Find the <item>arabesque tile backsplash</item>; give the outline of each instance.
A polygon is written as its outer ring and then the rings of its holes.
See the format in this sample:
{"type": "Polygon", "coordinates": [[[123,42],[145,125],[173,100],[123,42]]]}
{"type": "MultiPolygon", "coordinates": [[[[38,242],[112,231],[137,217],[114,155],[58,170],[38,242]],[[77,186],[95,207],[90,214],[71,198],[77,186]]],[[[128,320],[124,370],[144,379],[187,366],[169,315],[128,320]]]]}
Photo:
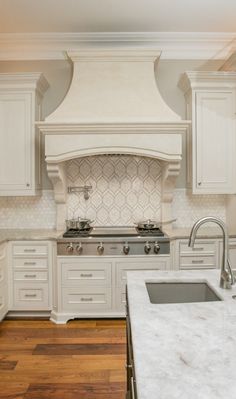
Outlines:
{"type": "Polygon", "coordinates": [[[157,160],[145,157],[122,155],[102,155],[98,156],[84,158],[69,161],[66,166],[66,170],[68,185],[75,186],[92,185],[92,190],[88,200],[85,200],[83,193],[73,193],[68,196],[68,218],[80,216],[92,219],[96,225],[133,225],[134,221],[139,221],[145,219],[160,219],[161,191],[161,163],[157,160]]]}
{"type": "MultiPolygon", "coordinates": [[[[101,225],[132,225],[134,221],[149,218],[160,219],[161,213],[161,163],[154,159],[122,155],[105,155],[72,160],[68,162],[66,168],[68,181],[68,185],[74,186],[87,184],[92,186],[92,191],[88,200],[84,199],[83,193],[73,194],[68,195],[68,218],[75,216],[86,216],[94,220],[94,224],[101,225]]],[[[56,207],[52,190],[44,190],[41,197],[0,197],[0,228],[56,228],[56,207]]],[[[225,220],[226,216],[226,197],[222,195],[191,195],[184,189],[176,189],[172,206],[172,214],[177,220],[173,226],[178,227],[191,227],[194,222],[201,217],[208,215],[212,215],[225,220]]]]}

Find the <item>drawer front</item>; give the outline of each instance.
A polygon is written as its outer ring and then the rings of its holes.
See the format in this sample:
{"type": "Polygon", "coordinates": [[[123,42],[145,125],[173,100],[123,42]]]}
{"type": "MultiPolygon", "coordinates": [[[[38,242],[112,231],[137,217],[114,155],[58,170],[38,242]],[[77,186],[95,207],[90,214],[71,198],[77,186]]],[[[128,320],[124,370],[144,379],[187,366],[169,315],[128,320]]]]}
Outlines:
{"type": "Polygon", "coordinates": [[[48,281],[48,275],[47,271],[14,271],[14,281],[46,281],[44,282],[48,281]]]}
{"type": "Polygon", "coordinates": [[[13,266],[14,268],[18,268],[31,269],[44,268],[44,269],[48,267],[48,262],[47,258],[32,258],[29,257],[25,258],[13,258],[13,266]]]}
{"type": "Polygon", "coordinates": [[[216,260],[215,256],[187,256],[183,257],[184,256],[180,257],[180,269],[212,269],[216,268],[216,260]]]}
{"type": "Polygon", "coordinates": [[[68,311],[81,312],[96,311],[100,311],[104,310],[111,309],[111,289],[104,287],[87,286],[85,287],[66,287],[62,288],[62,302],[63,310],[68,311]]]}
{"type": "Polygon", "coordinates": [[[21,310],[35,310],[33,309],[42,310],[47,310],[49,305],[48,284],[38,284],[14,283],[14,308],[21,310]]]}
{"type": "Polygon", "coordinates": [[[188,255],[195,254],[202,254],[206,253],[211,254],[215,254],[217,249],[216,246],[216,242],[202,242],[196,241],[194,245],[194,248],[192,248],[188,246],[188,242],[180,242],[179,246],[179,250],[180,254],[190,254],[188,255]]]}
{"type": "Polygon", "coordinates": [[[126,282],[127,276],[127,271],[156,270],[166,270],[167,266],[167,261],[163,259],[163,261],[158,259],[158,261],[148,262],[143,261],[143,263],[133,262],[128,263],[118,262],[116,264],[116,281],[118,285],[120,285],[125,282],[126,282]]]}
{"type": "Polygon", "coordinates": [[[48,252],[48,246],[45,244],[13,244],[13,256],[38,256],[47,256],[48,252]]]}
{"type": "Polygon", "coordinates": [[[111,286],[111,277],[112,263],[98,263],[92,262],[84,264],[68,263],[69,264],[62,263],[62,284],[71,286],[74,285],[78,286],[79,284],[83,285],[86,283],[90,285],[104,285],[111,286]]]}

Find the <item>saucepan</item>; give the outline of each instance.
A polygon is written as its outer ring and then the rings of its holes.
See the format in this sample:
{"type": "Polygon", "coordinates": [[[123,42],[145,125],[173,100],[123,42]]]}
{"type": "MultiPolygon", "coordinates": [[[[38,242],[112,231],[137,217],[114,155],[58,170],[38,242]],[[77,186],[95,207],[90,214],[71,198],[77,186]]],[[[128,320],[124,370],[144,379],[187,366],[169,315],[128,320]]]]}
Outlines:
{"type": "Polygon", "coordinates": [[[134,223],[136,227],[140,229],[144,229],[148,230],[160,228],[163,226],[161,225],[169,224],[176,221],[178,219],[174,219],[166,221],[160,222],[154,221],[150,219],[147,219],[147,220],[134,223]]]}
{"type": "Polygon", "coordinates": [[[77,217],[79,218],[70,219],[66,220],[66,226],[67,230],[70,229],[75,229],[82,230],[91,228],[91,224],[93,223],[93,220],[77,217]]]}

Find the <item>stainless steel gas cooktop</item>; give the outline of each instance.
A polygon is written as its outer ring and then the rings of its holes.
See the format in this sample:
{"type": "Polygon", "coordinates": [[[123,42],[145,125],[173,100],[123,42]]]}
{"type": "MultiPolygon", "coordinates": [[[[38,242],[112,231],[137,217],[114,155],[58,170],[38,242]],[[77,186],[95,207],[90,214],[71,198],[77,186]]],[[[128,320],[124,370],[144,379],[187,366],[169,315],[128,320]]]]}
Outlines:
{"type": "Polygon", "coordinates": [[[135,227],[124,226],[118,227],[102,227],[99,226],[82,230],[74,229],[70,229],[65,232],[62,238],[58,240],[57,249],[58,255],[82,255],[87,256],[100,255],[147,255],[151,254],[155,255],[162,254],[168,254],[170,250],[169,238],[158,228],[152,229],[139,229],[135,227]]]}

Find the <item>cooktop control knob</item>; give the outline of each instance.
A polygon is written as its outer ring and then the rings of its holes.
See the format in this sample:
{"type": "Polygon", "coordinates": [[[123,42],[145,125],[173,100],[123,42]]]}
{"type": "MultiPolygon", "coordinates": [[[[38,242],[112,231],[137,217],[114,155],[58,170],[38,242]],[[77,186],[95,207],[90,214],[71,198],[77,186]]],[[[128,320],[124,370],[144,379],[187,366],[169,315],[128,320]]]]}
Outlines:
{"type": "Polygon", "coordinates": [[[147,241],[144,247],[144,250],[146,254],[149,254],[151,250],[151,246],[147,241]]]}
{"type": "Polygon", "coordinates": [[[72,243],[71,243],[67,245],[66,249],[67,253],[73,253],[74,250],[73,245],[72,243]]]}
{"type": "Polygon", "coordinates": [[[123,253],[126,255],[128,255],[130,250],[130,247],[127,242],[123,247],[123,253]]]}
{"type": "Polygon", "coordinates": [[[157,254],[159,253],[160,249],[160,244],[159,246],[158,242],[155,242],[154,247],[154,253],[157,254]]]}
{"type": "Polygon", "coordinates": [[[79,245],[76,246],[76,252],[79,254],[81,254],[83,250],[82,244],[80,242],[79,245]]]}
{"type": "Polygon", "coordinates": [[[101,242],[97,248],[97,251],[99,255],[102,255],[104,251],[104,247],[102,243],[101,242]]]}

